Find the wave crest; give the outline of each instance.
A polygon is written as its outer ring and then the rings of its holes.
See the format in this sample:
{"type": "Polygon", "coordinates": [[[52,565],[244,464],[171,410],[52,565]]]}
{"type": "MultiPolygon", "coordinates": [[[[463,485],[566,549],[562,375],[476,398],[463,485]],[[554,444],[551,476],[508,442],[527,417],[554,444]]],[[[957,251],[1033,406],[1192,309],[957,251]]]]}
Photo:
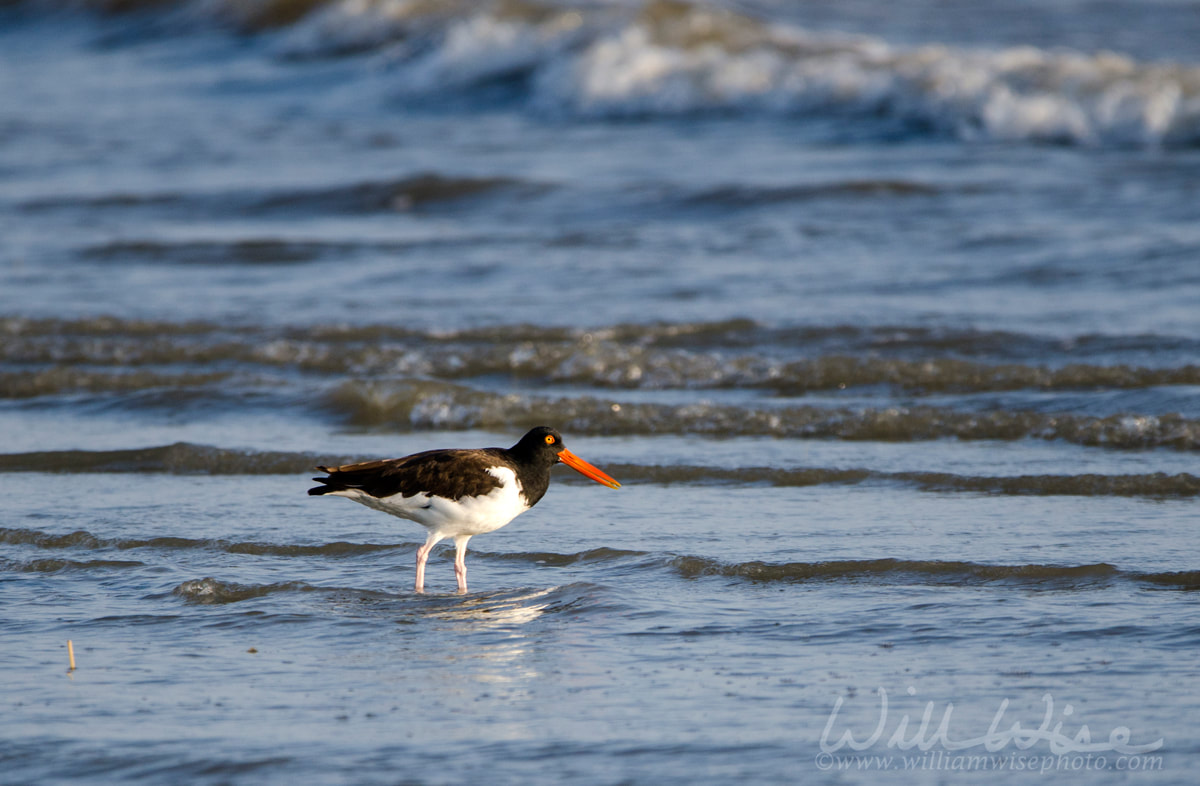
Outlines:
{"type": "Polygon", "coordinates": [[[144,567],[145,563],[139,561],[98,559],[94,560],[74,560],[58,558],[43,558],[24,561],[16,561],[0,557],[0,571],[8,571],[42,573],[56,573],[70,571],[87,572],[97,570],[109,570],[139,567],[144,567]]]}
{"type": "Polygon", "coordinates": [[[459,380],[498,375],[545,383],[623,389],[754,389],[791,397],[817,391],[883,386],[912,395],[1030,390],[1052,391],[1200,385],[1200,366],[1148,367],[1120,361],[1190,352],[1196,341],[1168,336],[1083,336],[1059,339],[999,332],[939,330],[900,326],[882,327],[771,328],[745,320],[572,328],[513,325],[452,331],[423,331],[379,325],[351,326],[326,325],[273,329],[199,323],[148,323],[101,318],[82,320],[0,319],[0,359],[32,368],[0,374],[0,398],[29,398],[75,392],[112,393],[228,387],[231,381],[262,385],[281,369],[324,375],[404,375],[459,380]],[[196,364],[196,371],[152,370],[145,366],[196,364]],[[236,369],[210,372],[214,366],[236,369]],[[1062,365],[1045,365],[1047,357],[1062,365]]]}
{"type": "MultiPolygon", "coordinates": [[[[473,552],[475,559],[525,562],[554,568],[606,564],[619,567],[620,571],[670,571],[686,579],[714,576],[760,582],[878,582],[888,584],[938,584],[971,586],[996,583],[1043,589],[1074,589],[1128,582],[1170,589],[1200,590],[1200,571],[1143,571],[1122,569],[1108,563],[1075,565],[1030,563],[1006,565],[953,560],[928,560],[886,557],[870,559],[775,563],[758,561],[727,562],[704,555],[664,554],[606,547],[598,547],[574,553],[540,552],[499,553],[484,551],[473,552]]],[[[51,548],[77,548],[81,553],[109,548],[126,549],[162,546],[174,548],[217,549],[231,553],[263,554],[290,557],[335,559],[397,548],[389,544],[353,544],[342,542],[309,545],[249,543],[174,539],[154,539],[142,541],[103,541],[83,531],[62,536],[38,531],[0,528],[0,543],[28,544],[51,548]],[[179,541],[164,545],[161,540],[179,541]]],[[[299,580],[249,585],[209,577],[181,582],[171,592],[191,603],[208,604],[232,603],[278,593],[301,592],[368,593],[373,591],[331,587],[318,587],[299,580]]],[[[0,559],[0,571],[56,572],[66,570],[106,570],[145,566],[142,561],[98,558],[90,560],[48,556],[27,561],[0,559]]],[[[404,546],[415,549],[415,542],[404,546]]]]}
{"type": "Polygon", "coordinates": [[[583,117],[659,117],[698,113],[732,113],[823,117],[833,115],[853,120],[857,131],[875,124],[881,134],[934,133],[969,140],[1147,147],[1200,145],[1200,66],[1151,63],[1108,52],[1087,53],[1036,48],[974,49],[940,45],[901,47],[878,38],[816,31],[698,2],[663,0],[618,4],[581,4],[541,0],[444,0],[191,0],[92,0],[85,4],[113,11],[145,6],[189,9],[193,14],[249,31],[277,30],[278,49],[287,59],[377,51],[386,54],[396,92],[441,101],[499,85],[542,113],[583,117]]]}
{"type": "Polygon", "coordinates": [[[233,603],[281,592],[293,592],[316,589],[303,581],[282,582],[265,585],[249,585],[219,580],[211,577],[186,581],[173,588],[173,594],[191,603],[207,605],[215,605],[233,603]]]}
{"type": "Polygon", "coordinates": [[[780,563],[747,562],[743,563],[726,563],[707,558],[685,556],[672,559],[671,566],[686,578],[721,576],[761,582],[847,581],[874,581],[889,583],[972,585],[998,583],[1008,583],[1034,589],[1078,589],[1106,585],[1122,580],[1184,590],[1200,590],[1200,571],[1152,572],[1125,571],[1107,563],[1076,565],[1022,564],[1014,565],[996,565],[959,561],[883,559],[780,563]]]}
{"type": "Polygon", "coordinates": [[[294,31],[291,45],[298,50],[333,51],[399,44],[398,87],[405,92],[429,94],[461,91],[500,80],[520,79],[530,103],[543,111],[584,116],[667,116],[701,111],[807,115],[836,113],[971,139],[1098,145],[1193,145],[1200,141],[1200,67],[1146,64],[1113,53],[1085,54],[1024,47],[999,50],[969,50],[941,45],[904,49],[875,38],[817,32],[680,0],[656,0],[625,8],[499,2],[443,6],[421,3],[334,3],[294,31]]]}
{"type": "Polygon", "coordinates": [[[551,421],[576,434],[682,434],[715,437],[760,436],[906,442],[948,438],[968,440],[1014,440],[1031,438],[1064,441],[1087,446],[1122,448],[1170,447],[1182,450],[1200,449],[1200,421],[1175,414],[1154,416],[1120,414],[1104,417],[1019,411],[965,412],[937,407],[833,408],[811,406],[761,407],[706,403],[677,404],[620,403],[588,396],[554,399],[517,395],[494,395],[450,384],[426,381],[390,383],[356,381],[344,383],[328,396],[327,405],[354,426],[411,429],[465,429],[520,430],[551,421]]]}

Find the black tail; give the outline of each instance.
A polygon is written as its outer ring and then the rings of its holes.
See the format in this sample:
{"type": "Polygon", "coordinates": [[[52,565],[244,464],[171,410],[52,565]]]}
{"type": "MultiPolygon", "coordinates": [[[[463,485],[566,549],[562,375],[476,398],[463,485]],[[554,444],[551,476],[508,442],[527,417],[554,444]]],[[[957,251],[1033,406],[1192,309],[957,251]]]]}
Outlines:
{"type": "MultiPolygon", "coordinates": [[[[324,485],[311,488],[307,491],[309,495],[322,495],[345,489],[341,483],[331,476],[329,477],[315,477],[311,479],[324,485]]],[[[335,470],[323,466],[319,466],[315,468],[323,472],[333,474],[335,470]]]]}

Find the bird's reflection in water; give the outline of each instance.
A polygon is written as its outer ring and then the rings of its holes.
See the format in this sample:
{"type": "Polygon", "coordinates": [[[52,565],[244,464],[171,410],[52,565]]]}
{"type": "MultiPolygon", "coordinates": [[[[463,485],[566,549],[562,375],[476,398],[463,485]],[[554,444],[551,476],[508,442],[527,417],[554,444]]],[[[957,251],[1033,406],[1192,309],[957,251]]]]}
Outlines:
{"type": "Polygon", "coordinates": [[[532,698],[531,687],[542,675],[535,665],[536,635],[527,625],[569,602],[569,598],[562,598],[561,586],[541,589],[518,589],[467,595],[423,596],[404,622],[424,628],[423,640],[435,635],[439,639],[437,676],[429,675],[436,682],[444,682],[447,695],[477,695],[512,703],[532,698]]]}
{"type": "Polygon", "coordinates": [[[428,615],[442,620],[472,621],[483,627],[496,627],[527,624],[538,618],[553,605],[552,595],[560,588],[552,587],[547,589],[492,592],[466,596],[448,596],[450,602],[435,610],[428,615]]]}

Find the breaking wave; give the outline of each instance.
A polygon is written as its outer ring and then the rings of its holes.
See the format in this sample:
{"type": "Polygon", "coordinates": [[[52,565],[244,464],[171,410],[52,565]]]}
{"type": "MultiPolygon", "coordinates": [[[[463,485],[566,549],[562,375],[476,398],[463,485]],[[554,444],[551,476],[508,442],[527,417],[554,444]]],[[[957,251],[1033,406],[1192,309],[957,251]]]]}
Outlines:
{"type": "Polygon", "coordinates": [[[579,117],[659,117],[701,113],[751,113],[802,117],[842,117],[879,126],[880,133],[930,133],[972,140],[1118,146],[1191,146],[1200,143],[1200,66],[1143,62],[1116,53],[1087,53],[1026,47],[975,49],[942,45],[900,47],[878,38],[815,31],[701,3],[667,0],[597,5],[557,2],[426,2],[422,0],[184,0],[133,3],[93,0],[88,5],[109,10],[153,7],[184,10],[187,19],[208,18],[248,32],[274,30],[274,49],[286,59],[373,52],[386,61],[394,90],[404,96],[442,100],[500,86],[539,113],[579,117]]]}
{"type": "Polygon", "coordinates": [[[301,581],[282,582],[265,585],[250,585],[224,581],[209,577],[204,579],[190,580],[182,583],[173,590],[173,594],[191,603],[211,605],[234,603],[280,592],[314,591],[318,588],[301,581]]]}
{"type": "MultiPolygon", "coordinates": [[[[1040,439],[1102,448],[1200,448],[1200,418],[1189,390],[1200,385],[1200,367],[1188,361],[1200,347],[1194,339],[1155,335],[1050,337],[1012,333],[894,326],[771,327],[746,320],[573,328],[510,325],[443,331],[376,325],[259,326],[203,322],[175,323],[112,319],[42,320],[0,318],[0,396],[34,408],[84,400],[136,411],[209,407],[248,409],[280,406],[356,429],[517,431],[548,422],[576,434],[739,436],[891,441],[1040,439]],[[694,391],[716,391],[700,400],[694,391]]],[[[245,474],[297,473],[317,463],[344,463],[344,457],[278,452],[251,452],[183,443],[118,451],[64,451],[0,454],[0,470],[68,472],[104,471],[245,474]]]]}
{"type": "Polygon", "coordinates": [[[1200,341],[1169,336],[1080,336],[1057,338],[999,332],[894,326],[768,327],[748,320],[568,328],[509,325],[450,331],[417,330],[380,325],[273,328],[201,323],[160,323],[101,318],[78,320],[0,319],[0,360],[33,367],[28,371],[0,373],[0,398],[25,398],[76,392],[117,393],[163,388],[193,388],[226,384],[235,369],[262,377],[283,370],[319,375],[399,375],[453,380],[502,375],[522,381],[616,389],[752,389],[789,397],[819,391],[880,386],[910,395],[1028,390],[1052,391],[1200,385],[1200,365],[1159,365],[1200,350],[1200,341]],[[180,364],[204,365],[204,371],[179,371],[180,364]],[[170,365],[171,371],[145,368],[170,365]]]}
{"type": "Polygon", "coordinates": [[[576,434],[683,434],[716,437],[759,436],[902,442],[952,438],[964,440],[1059,440],[1080,445],[1129,449],[1160,447],[1193,450],[1200,447],[1200,421],[1173,414],[1159,416],[1115,415],[1106,417],[1005,410],[970,412],[927,406],[901,406],[882,408],[841,408],[810,406],[757,407],[702,402],[685,404],[619,403],[590,396],[550,399],[513,394],[497,395],[443,383],[425,382],[397,383],[347,382],[328,395],[327,406],[353,426],[400,429],[523,429],[551,421],[576,434]]]}

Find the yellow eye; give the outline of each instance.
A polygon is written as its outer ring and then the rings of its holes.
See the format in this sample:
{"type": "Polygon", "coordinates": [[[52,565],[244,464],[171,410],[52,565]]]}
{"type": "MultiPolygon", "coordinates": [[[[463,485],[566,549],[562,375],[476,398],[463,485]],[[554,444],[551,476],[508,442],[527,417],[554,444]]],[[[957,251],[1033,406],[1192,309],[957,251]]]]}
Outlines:
{"type": "Polygon", "coordinates": [[[545,441],[547,445],[553,445],[556,441],[554,435],[545,435],[545,441]]]}

